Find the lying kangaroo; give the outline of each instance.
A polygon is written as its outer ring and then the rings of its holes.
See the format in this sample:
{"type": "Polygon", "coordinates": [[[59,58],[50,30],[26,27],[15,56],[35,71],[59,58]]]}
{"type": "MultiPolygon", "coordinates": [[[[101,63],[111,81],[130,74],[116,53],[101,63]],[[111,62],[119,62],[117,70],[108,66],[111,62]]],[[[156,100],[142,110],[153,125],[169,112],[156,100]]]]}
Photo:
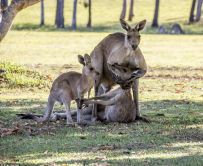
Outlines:
{"type": "MultiPolygon", "coordinates": [[[[136,115],[137,111],[131,94],[130,89],[124,90],[122,88],[118,88],[113,90],[112,90],[100,96],[87,99],[82,99],[80,104],[83,105],[83,104],[88,105],[88,106],[84,108],[82,113],[84,118],[86,122],[90,122],[91,120],[91,116],[93,105],[91,104],[98,104],[98,118],[100,121],[111,122],[116,122],[127,123],[132,122],[136,120],[136,115]]],[[[66,118],[64,111],[59,113],[57,112],[52,115],[52,121],[58,120],[61,119],[66,118]]],[[[72,116],[75,117],[77,112],[74,110],[72,110],[71,113],[72,116]]],[[[150,122],[148,120],[144,119],[142,119],[146,122],[150,122]]]]}
{"type": "MultiPolygon", "coordinates": [[[[130,90],[131,89],[124,90],[120,87],[118,88],[110,91],[100,96],[87,99],[83,99],[79,101],[82,106],[83,104],[88,107],[83,108],[82,113],[83,118],[86,122],[87,124],[91,124],[91,116],[93,105],[94,103],[98,104],[98,119],[103,122],[116,122],[127,123],[135,121],[137,112],[134,101],[132,100],[132,96],[130,90]]],[[[51,115],[51,121],[54,121],[66,118],[66,113],[62,111],[63,112],[55,112],[55,113],[51,115]]],[[[75,116],[77,116],[77,110],[72,110],[71,113],[72,116],[75,120],[75,116]]],[[[24,119],[28,116],[25,114],[20,114],[23,118],[24,119]]],[[[39,115],[34,115],[37,116],[41,116],[39,115]]],[[[148,122],[150,121],[145,121],[148,122]]]]}
{"type": "MultiPolygon", "coordinates": [[[[146,19],[131,27],[128,23],[121,19],[120,22],[123,29],[127,31],[127,34],[121,33],[115,33],[109,35],[105,38],[95,47],[90,56],[91,56],[92,65],[99,74],[99,78],[95,79],[95,84],[94,88],[95,92],[95,96],[97,96],[99,87],[101,85],[108,91],[115,83],[119,84],[123,89],[127,89],[132,87],[135,106],[137,119],[141,118],[140,116],[138,102],[138,78],[144,76],[147,70],[146,62],[142,53],[138,46],[140,42],[140,32],[144,27],[146,23],[146,19]]],[[[97,107],[95,103],[92,113],[92,121],[96,120],[97,116],[97,107]]]]}
{"type": "Polygon", "coordinates": [[[125,90],[121,89],[123,88],[118,88],[114,90],[112,90],[110,91],[105,94],[101,95],[102,96],[95,97],[88,99],[84,99],[83,102],[85,104],[97,104],[101,105],[106,106],[102,108],[101,106],[100,106],[98,110],[98,116],[99,120],[103,121],[112,122],[125,122],[123,123],[131,122],[135,121],[137,112],[134,101],[132,100],[132,96],[130,90],[131,89],[125,90]]]}
{"type": "MultiPolygon", "coordinates": [[[[48,102],[46,111],[42,118],[34,115],[29,115],[29,117],[22,117],[25,119],[32,119],[38,122],[45,122],[49,120],[52,113],[55,102],[57,101],[65,106],[66,116],[67,120],[67,124],[73,124],[73,120],[71,116],[70,109],[70,105],[72,100],[80,99],[81,100],[86,92],[88,92],[89,93],[94,84],[94,80],[93,78],[97,77],[99,73],[95,71],[93,67],[91,65],[91,59],[89,55],[85,54],[84,57],[80,55],[78,55],[78,61],[84,66],[81,74],[77,72],[73,72],[73,71],[61,74],[58,78],[56,78],[52,85],[48,99],[48,102]]],[[[77,108],[77,122],[79,123],[83,123],[83,120],[81,116],[81,108],[77,108]]]]}

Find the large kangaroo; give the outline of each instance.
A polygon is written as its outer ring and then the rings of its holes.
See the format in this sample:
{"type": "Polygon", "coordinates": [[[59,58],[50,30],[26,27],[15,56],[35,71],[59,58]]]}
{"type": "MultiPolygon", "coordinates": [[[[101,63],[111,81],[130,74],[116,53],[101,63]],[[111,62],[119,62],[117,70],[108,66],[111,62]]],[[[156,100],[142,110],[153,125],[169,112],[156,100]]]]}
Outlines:
{"type": "MultiPolygon", "coordinates": [[[[137,119],[141,118],[140,116],[138,102],[138,78],[144,76],[147,70],[147,66],[143,54],[138,46],[140,42],[140,32],[144,27],[146,23],[146,19],[131,27],[128,23],[121,19],[120,22],[123,29],[127,32],[126,34],[122,33],[117,33],[111,34],[106,37],[95,47],[91,54],[92,65],[99,74],[99,76],[95,81],[94,89],[95,91],[95,96],[99,95],[98,94],[98,89],[101,84],[107,91],[116,83],[120,84],[123,89],[127,89],[132,87],[135,106],[137,119]]],[[[92,113],[92,121],[96,120],[97,116],[97,107],[95,103],[92,113]]]]}
{"type": "MultiPolygon", "coordinates": [[[[82,72],[82,74],[74,71],[61,74],[60,76],[56,78],[52,85],[48,99],[47,107],[46,111],[43,116],[44,117],[39,117],[35,115],[31,115],[29,114],[25,117],[22,113],[23,119],[32,119],[38,122],[45,122],[49,120],[51,116],[55,102],[57,101],[62,104],[64,104],[66,113],[67,123],[69,125],[73,124],[73,120],[71,116],[70,109],[70,105],[72,100],[76,100],[76,102],[79,98],[81,100],[86,92],[88,92],[89,93],[94,83],[94,78],[98,76],[99,73],[95,71],[91,64],[91,59],[89,55],[85,54],[85,56],[78,55],[78,61],[84,66],[82,72]]],[[[77,109],[77,123],[84,123],[81,114],[81,109],[79,106],[77,109]]]]}

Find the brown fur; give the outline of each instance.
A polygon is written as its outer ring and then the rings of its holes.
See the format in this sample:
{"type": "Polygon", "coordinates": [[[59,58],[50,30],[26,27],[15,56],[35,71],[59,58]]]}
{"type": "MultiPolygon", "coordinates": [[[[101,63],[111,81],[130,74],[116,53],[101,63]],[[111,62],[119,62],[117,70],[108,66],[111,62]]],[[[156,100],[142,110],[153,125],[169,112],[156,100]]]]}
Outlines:
{"type": "MultiPolygon", "coordinates": [[[[44,122],[49,120],[53,110],[54,104],[57,101],[62,104],[64,104],[67,118],[67,124],[72,124],[73,122],[70,111],[70,105],[72,100],[80,99],[81,100],[86,92],[89,92],[93,86],[94,80],[93,82],[93,78],[97,77],[98,74],[91,65],[91,61],[90,56],[86,54],[84,57],[80,56],[78,56],[79,62],[84,65],[82,74],[74,71],[69,72],[61,74],[58,78],[56,78],[52,85],[48,99],[48,102],[46,111],[43,117],[34,117],[32,118],[38,122],[44,122]]],[[[81,115],[81,108],[78,108],[77,115],[77,122],[79,123],[83,123],[82,120],[83,122],[81,115]]]]}
{"type": "MultiPolygon", "coordinates": [[[[101,84],[108,89],[109,89],[116,83],[120,84],[122,88],[126,89],[132,86],[133,90],[133,94],[135,105],[137,112],[137,116],[139,116],[138,97],[138,78],[142,77],[146,73],[147,69],[146,63],[143,54],[138,46],[140,42],[140,36],[139,31],[143,29],[145,25],[146,20],[141,21],[133,28],[127,24],[124,20],[121,20],[121,24],[123,28],[127,31],[127,34],[121,33],[117,33],[111,34],[106,37],[95,47],[91,54],[92,65],[96,71],[100,73],[99,77],[95,81],[95,96],[98,95],[98,89],[101,84]],[[122,68],[128,70],[121,70],[122,68]]],[[[92,115],[94,121],[97,116],[97,108],[95,104],[92,115]]]]}
{"type": "Polygon", "coordinates": [[[132,96],[130,92],[130,89],[126,90],[120,89],[122,88],[116,88],[118,89],[112,90],[110,91],[105,94],[101,95],[101,96],[88,99],[84,99],[84,103],[87,104],[98,104],[106,106],[102,108],[100,106],[99,109],[98,116],[100,120],[104,120],[108,122],[122,122],[124,123],[131,122],[135,121],[136,117],[136,109],[135,104],[132,99],[132,96]]]}

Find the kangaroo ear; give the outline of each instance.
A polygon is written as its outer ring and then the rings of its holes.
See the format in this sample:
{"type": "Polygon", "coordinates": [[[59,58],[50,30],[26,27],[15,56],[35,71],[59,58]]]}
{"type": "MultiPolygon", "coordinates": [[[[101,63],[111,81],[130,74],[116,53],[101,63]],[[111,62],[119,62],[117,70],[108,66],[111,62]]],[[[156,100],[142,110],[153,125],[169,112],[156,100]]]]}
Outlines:
{"type": "Polygon", "coordinates": [[[146,20],[143,20],[139,22],[135,27],[135,29],[137,29],[139,31],[143,30],[146,24],[146,20]]]}
{"type": "Polygon", "coordinates": [[[85,64],[84,57],[80,55],[78,55],[78,62],[83,65],[85,66],[85,64]]]}
{"type": "Polygon", "coordinates": [[[84,55],[84,60],[85,64],[91,64],[91,57],[87,54],[84,55]]]}
{"type": "Polygon", "coordinates": [[[124,30],[128,31],[132,28],[130,26],[125,20],[121,19],[120,19],[120,23],[123,29],[126,29],[124,30]]]}

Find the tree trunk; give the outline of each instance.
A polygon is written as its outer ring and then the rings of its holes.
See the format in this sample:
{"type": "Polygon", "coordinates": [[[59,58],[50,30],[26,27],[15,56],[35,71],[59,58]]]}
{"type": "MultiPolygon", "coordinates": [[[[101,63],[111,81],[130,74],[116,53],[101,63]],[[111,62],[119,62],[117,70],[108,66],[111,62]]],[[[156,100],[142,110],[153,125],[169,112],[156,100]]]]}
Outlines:
{"type": "Polygon", "coordinates": [[[152,24],[152,28],[153,27],[157,28],[159,26],[158,23],[159,7],[160,1],[158,0],[156,0],[155,7],[154,16],[152,24]]]}
{"type": "Polygon", "coordinates": [[[41,15],[40,22],[40,26],[43,26],[45,24],[45,20],[44,16],[45,18],[44,13],[44,0],[41,0],[41,15]]]}
{"type": "Polygon", "coordinates": [[[126,13],[126,8],[127,4],[126,0],[123,0],[122,11],[121,12],[120,19],[125,19],[126,13]]]}
{"type": "Polygon", "coordinates": [[[200,21],[201,15],[201,11],[203,0],[198,0],[197,7],[196,20],[195,19],[196,22],[200,21]]]}
{"type": "Polygon", "coordinates": [[[130,5],[129,15],[128,20],[131,21],[132,21],[132,20],[134,16],[134,9],[133,11],[134,7],[134,0],[131,0],[130,5]]]}
{"type": "Polygon", "coordinates": [[[35,4],[39,2],[41,0],[12,0],[10,4],[6,10],[2,13],[2,19],[0,23],[0,43],[5,36],[9,30],[12,24],[13,20],[17,14],[17,13],[23,9],[35,4]]]}
{"type": "Polygon", "coordinates": [[[58,28],[64,28],[64,0],[57,0],[56,11],[55,24],[57,27],[58,28]]]}
{"type": "Polygon", "coordinates": [[[191,10],[190,10],[189,23],[193,23],[194,21],[194,13],[196,2],[196,0],[193,0],[192,3],[191,10]]]}
{"type": "Polygon", "coordinates": [[[8,6],[8,0],[2,0],[0,1],[1,3],[1,7],[0,12],[2,12],[6,10],[8,6]]]}
{"type": "Polygon", "coordinates": [[[76,30],[77,26],[77,21],[76,17],[77,13],[77,0],[74,0],[73,3],[74,3],[73,6],[73,11],[72,24],[72,29],[75,30],[76,30]]]}
{"type": "Polygon", "coordinates": [[[89,12],[88,19],[87,27],[90,28],[92,27],[92,0],[89,0],[89,9],[88,7],[89,11],[87,12],[89,12]]]}

